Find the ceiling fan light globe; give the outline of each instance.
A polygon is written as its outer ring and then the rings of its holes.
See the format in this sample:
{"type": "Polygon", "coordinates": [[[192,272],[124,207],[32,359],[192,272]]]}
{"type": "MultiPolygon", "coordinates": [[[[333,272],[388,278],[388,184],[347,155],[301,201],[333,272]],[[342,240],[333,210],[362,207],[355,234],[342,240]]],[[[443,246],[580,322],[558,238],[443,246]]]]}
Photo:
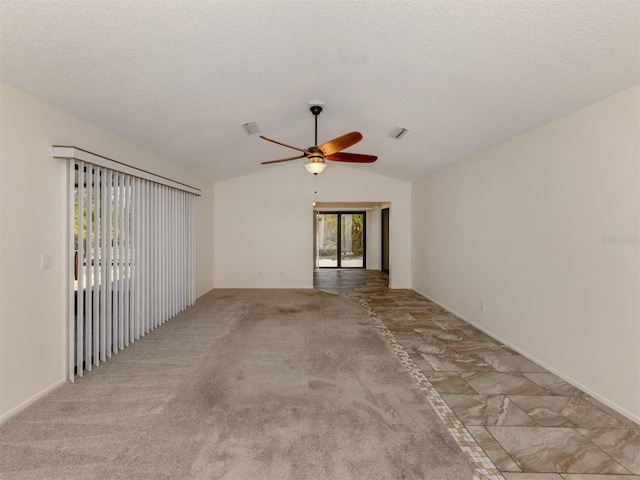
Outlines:
{"type": "Polygon", "coordinates": [[[305,168],[311,173],[315,175],[316,175],[323,172],[324,171],[326,167],[326,163],[323,161],[311,161],[305,164],[305,168]]]}

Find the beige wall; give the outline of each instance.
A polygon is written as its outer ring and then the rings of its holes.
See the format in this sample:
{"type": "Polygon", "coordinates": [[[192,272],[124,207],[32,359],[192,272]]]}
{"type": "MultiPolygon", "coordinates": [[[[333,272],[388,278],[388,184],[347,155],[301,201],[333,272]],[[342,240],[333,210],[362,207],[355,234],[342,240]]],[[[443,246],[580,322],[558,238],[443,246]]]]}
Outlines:
{"type": "Polygon", "coordinates": [[[261,172],[215,183],[214,243],[215,283],[216,288],[238,287],[243,288],[311,288],[313,284],[313,202],[347,203],[352,202],[391,202],[390,227],[390,254],[391,270],[390,281],[392,288],[411,288],[411,184],[351,168],[331,162],[323,173],[315,177],[305,170],[303,162],[298,161],[278,166],[265,166],[261,172]]]}
{"type": "Polygon", "coordinates": [[[413,184],[413,287],[565,377],[636,421],[640,420],[640,285],[639,281],[640,155],[639,87],[634,87],[502,144],[413,184]],[[606,243],[605,238],[619,237],[616,243],[606,243]],[[487,310],[479,309],[483,300],[487,310]]]}
{"type": "Polygon", "coordinates": [[[0,84],[0,352],[0,418],[5,418],[45,392],[64,381],[66,358],[67,203],[67,161],[53,159],[51,146],[55,144],[72,145],[202,188],[205,195],[197,199],[197,292],[201,293],[213,287],[213,248],[211,243],[213,220],[213,186],[197,178],[175,164],[151,154],[5,84],[0,84]],[[53,254],[53,269],[40,270],[40,256],[44,253],[53,254]]]}

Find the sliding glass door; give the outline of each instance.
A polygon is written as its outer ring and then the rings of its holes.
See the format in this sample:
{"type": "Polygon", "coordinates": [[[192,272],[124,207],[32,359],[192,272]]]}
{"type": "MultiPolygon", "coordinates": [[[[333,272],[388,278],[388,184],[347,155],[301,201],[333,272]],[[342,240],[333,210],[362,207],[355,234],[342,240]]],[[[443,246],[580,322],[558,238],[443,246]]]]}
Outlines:
{"type": "Polygon", "coordinates": [[[365,213],[339,213],[340,221],[340,225],[341,241],[339,245],[340,249],[340,263],[339,267],[363,268],[365,266],[364,259],[364,236],[365,213]]]}
{"type": "Polygon", "coordinates": [[[316,216],[317,247],[316,254],[317,260],[316,264],[321,268],[364,268],[366,264],[365,259],[366,246],[365,242],[366,220],[365,212],[319,212],[316,216]]]}
{"type": "Polygon", "coordinates": [[[338,267],[338,252],[337,248],[338,240],[338,214],[334,213],[319,213],[316,215],[317,229],[317,249],[316,254],[317,260],[316,264],[320,267],[338,267]]]}

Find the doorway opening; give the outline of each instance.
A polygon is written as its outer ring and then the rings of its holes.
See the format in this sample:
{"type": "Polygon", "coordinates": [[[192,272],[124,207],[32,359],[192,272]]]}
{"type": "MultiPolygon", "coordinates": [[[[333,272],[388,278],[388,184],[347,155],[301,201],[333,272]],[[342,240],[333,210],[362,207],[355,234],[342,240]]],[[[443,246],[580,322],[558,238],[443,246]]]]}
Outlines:
{"type": "Polygon", "coordinates": [[[389,218],[390,208],[383,208],[381,211],[381,269],[384,273],[388,274],[390,273],[389,258],[389,226],[390,216],[389,218]]]}
{"type": "Polygon", "coordinates": [[[336,211],[334,212],[316,212],[315,220],[316,240],[315,263],[320,268],[366,268],[366,215],[365,211],[355,212],[336,211]]]}

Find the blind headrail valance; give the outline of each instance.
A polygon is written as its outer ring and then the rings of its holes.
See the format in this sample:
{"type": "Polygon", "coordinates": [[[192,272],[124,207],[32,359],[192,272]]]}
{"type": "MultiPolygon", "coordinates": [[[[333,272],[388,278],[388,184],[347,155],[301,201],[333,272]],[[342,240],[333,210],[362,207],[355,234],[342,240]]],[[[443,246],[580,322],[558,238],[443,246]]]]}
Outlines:
{"type": "Polygon", "coordinates": [[[53,157],[63,159],[72,159],[111,169],[115,171],[164,185],[199,196],[201,195],[201,190],[182,183],[126,164],[85,150],[74,146],[63,146],[53,145],[53,157]]]}

